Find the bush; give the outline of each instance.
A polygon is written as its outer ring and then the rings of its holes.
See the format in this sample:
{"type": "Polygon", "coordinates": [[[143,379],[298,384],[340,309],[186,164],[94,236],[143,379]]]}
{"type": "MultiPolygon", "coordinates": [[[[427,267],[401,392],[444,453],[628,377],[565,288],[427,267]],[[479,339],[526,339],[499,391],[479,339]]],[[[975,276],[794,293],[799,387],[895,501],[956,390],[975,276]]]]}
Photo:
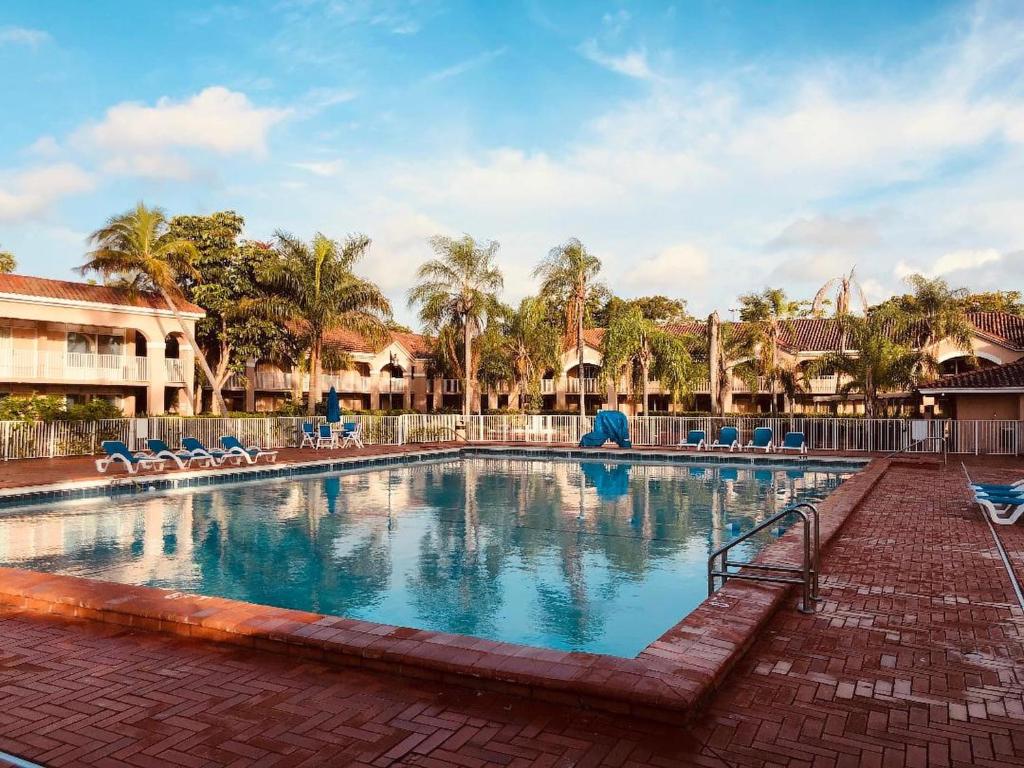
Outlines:
{"type": "Polygon", "coordinates": [[[27,396],[13,395],[0,400],[0,421],[42,421],[47,423],[57,421],[89,421],[124,418],[123,412],[113,404],[100,398],[96,398],[85,404],[68,405],[62,396],[54,395],[39,396],[35,395],[27,396]]]}

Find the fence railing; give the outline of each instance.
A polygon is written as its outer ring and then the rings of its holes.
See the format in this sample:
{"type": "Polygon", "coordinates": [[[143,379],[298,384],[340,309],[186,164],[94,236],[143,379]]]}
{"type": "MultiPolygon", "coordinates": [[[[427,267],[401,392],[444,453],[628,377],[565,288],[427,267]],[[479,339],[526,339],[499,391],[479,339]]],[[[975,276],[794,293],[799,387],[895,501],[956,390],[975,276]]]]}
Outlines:
{"type": "MultiPolygon", "coordinates": [[[[703,430],[711,441],[725,425],[739,428],[742,443],[749,439],[756,427],[771,427],[778,441],[788,431],[803,432],[812,451],[889,453],[899,451],[927,452],[936,450],[934,439],[915,445],[924,438],[945,437],[949,453],[966,454],[1018,455],[1024,452],[1024,421],[1010,420],[975,421],[751,416],[728,417],[688,416],[632,417],[629,421],[631,439],[636,446],[678,446],[690,430],[703,430]]],[[[120,439],[133,448],[143,448],[148,438],[158,438],[176,447],[184,436],[195,437],[208,445],[216,445],[221,435],[235,435],[244,443],[279,448],[297,445],[305,417],[271,417],[215,418],[162,417],[81,422],[74,421],[42,422],[0,421],[0,460],[96,454],[103,440],[120,439]]],[[[521,414],[464,416],[452,414],[408,414],[397,416],[362,415],[342,417],[344,422],[359,423],[366,444],[399,445],[411,443],[463,441],[493,443],[575,444],[594,425],[591,416],[521,414]]],[[[316,425],[324,422],[323,416],[312,420],[316,425]]]]}

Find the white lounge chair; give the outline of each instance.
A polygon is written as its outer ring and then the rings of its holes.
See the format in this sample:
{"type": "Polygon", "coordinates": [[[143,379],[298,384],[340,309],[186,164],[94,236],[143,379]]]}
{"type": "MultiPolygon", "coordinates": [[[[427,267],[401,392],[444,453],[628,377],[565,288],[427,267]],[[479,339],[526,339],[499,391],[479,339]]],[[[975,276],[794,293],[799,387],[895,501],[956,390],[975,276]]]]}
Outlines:
{"type": "Polygon", "coordinates": [[[129,474],[135,474],[141,469],[151,469],[162,470],[165,463],[164,459],[143,454],[133,453],[122,441],[103,441],[101,445],[107,456],[96,459],[96,468],[98,472],[105,473],[114,464],[122,464],[129,474]]]}
{"type": "Polygon", "coordinates": [[[207,455],[198,455],[186,450],[172,451],[165,441],[158,439],[149,439],[147,443],[150,453],[155,458],[164,459],[175,463],[179,469],[190,468],[195,464],[204,465],[208,467],[214,466],[215,462],[214,457],[207,455]]]}
{"type": "Polygon", "coordinates": [[[752,439],[744,446],[748,450],[762,450],[766,453],[770,453],[774,449],[773,430],[767,427],[759,427],[754,429],[752,439]]]}
{"type": "Polygon", "coordinates": [[[229,435],[220,436],[220,441],[227,454],[239,456],[249,464],[255,464],[261,458],[267,458],[271,463],[276,462],[278,452],[275,450],[269,450],[263,449],[257,446],[243,446],[237,438],[229,435]]]}
{"type": "Polygon", "coordinates": [[[705,449],[707,447],[706,432],[703,430],[689,430],[685,439],[676,446],[682,448],[693,448],[698,451],[705,449]]]}
{"type": "Polygon", "coordinates": [[[784,452],[793,451],[802,455],[808,453],[807,443],[805,435],[801,432],[787,432],[782,443],[774,448],[778,452],[784,452]]]}
{"type": "Polygon", "coordinates": [[[710,450],[719,448],[726,449],[731,452],[740,449],[739,434],[739,428],[726,426],[721,428],[718,438],[706,447],[710,450]]]}

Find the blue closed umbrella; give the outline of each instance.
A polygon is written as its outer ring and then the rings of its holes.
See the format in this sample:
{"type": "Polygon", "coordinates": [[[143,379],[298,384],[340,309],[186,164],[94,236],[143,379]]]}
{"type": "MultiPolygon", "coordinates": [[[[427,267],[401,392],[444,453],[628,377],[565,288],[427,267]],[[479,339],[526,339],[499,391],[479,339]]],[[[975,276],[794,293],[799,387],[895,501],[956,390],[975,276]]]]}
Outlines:
{"type": "Polygon", "coordinates": [[[341,419],[339,395],[333,385],[329,391],[327,398],[327,421],[330,423],[339,423],[341,419]]]}

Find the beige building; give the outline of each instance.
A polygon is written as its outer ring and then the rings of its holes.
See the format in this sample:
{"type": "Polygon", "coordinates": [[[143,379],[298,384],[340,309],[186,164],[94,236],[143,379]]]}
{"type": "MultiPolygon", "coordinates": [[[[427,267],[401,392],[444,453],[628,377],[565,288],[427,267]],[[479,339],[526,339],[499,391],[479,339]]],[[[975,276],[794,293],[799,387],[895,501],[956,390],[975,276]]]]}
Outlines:
{"type": "MultiPolygon", "coordinates": [[[[159,297],[125,292],[104,286],[17,275],[0,275],[0,394],[39,394],[64,396],[70,402],[84,402],[94,398],[108,399],[128,415],[143,413],[155,415],[170,411],[190,413],[194,373],[194,355],[176,318],[159,297]]],[[[191,330],[204,313],[200,307],[183,302],[180,311],[191,330]]]]}

